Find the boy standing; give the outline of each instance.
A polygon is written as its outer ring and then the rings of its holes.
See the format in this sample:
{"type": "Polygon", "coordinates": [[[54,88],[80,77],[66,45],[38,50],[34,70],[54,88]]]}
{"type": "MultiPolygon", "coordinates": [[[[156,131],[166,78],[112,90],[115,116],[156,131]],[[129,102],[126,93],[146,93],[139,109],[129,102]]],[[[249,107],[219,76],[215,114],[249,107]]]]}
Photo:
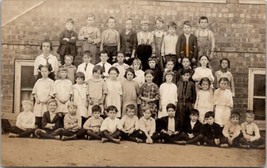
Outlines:
{"type": "Polygon", "coordinates": [[[102,72],[102,76],[100,77],[105,78],[109,77],[109,76],[108,72],[111,67],[111,64],[107,62],[109,58],[108,57],[108,53],[105,51],[101,51],[100,56],[100,60],[101,60],[97,65],[101,66],[102,72]]]}
{"type": "Polygon", "coordinates": [[[178,63],[181,63],[181,59],[184,57],[189,57],[191,61],[194,66],[197,66],[196,61],[198,60],[197,39],[195,35],[191,34],[191,24],[189,21],[185,21],[183,24],[183,34],[180,35],[178,39],[176,50],[176,51],[178,58],[178,63]]]}
{"type": "Polygon", "coordinates": [[[109,59],[108,60],[109,63],[112,64],[116,62],[116,57],[117,53],[120,49],[120,35],[119,33],[115,28],[116,21],[114,17],[109,17],[107,22],[108,28],[109,29],[104,30],[102,34],[100,49],[100,51],[101,51],[105,50],[107,53],[109,59]]]}
{"type": "Polygon", "coordinates": [[[95,21],[95,17],[93,14],[89,14],[88,18],[87,19],[87,26],[82,27],[78,35],[78,39],[83,41],[82,48],[82,52],[89,51],[92,55],[92,63],[95,64],[98,62],[99,62],[99,60],[98,55],[97,57],[99,43],[101,42],[101,37],[100,30],[96,27],[94,25],[95,21]]]}
{"type": "Polygon", "coordinates": [[[83,52],[83,63],[82,63],[79,65],[78,66],[77,72],[83,72],[85,76],[85,82],[89,82],[88,81],[92,76],[92,72],[94,65],[90,63],[91,59],[92,59],[92,55],[90,51],[87,51],[83,52]]]}

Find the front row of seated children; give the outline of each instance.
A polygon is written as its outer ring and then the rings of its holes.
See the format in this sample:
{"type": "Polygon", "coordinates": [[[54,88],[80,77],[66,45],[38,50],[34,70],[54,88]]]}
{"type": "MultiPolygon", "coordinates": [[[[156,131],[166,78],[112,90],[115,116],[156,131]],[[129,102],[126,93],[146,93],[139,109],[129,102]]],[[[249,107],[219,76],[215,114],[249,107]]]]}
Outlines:
{"type": "Polygon", "coordinates": [[[127,105],[125,114],[120,120],[116,116],[118,111],[115,106],[107,106],[107,117],[101,116],[102,108],[98,105],[92,106],[92,116],[82,125],[80,116],[77,112],[77,104],[71,101],[68,105],[68,112],[64,117],[64,124],[56,110],[58,103],[55,99],[49,99],[47,106],[48,111],[43,114],[42,121],[42,129],[35,129],[35,119],[34,115],[31,111],[33,106],[32,102],[28,100],[24,100],[22,104],[24,111],[19,114],[17,118],[16,126],[12,127],[9,137],[31,137],[36,136],[37,138],[69,140],[78,139],[101,140],[103,143],[108,141],[118,143],[122,140],[128,140],[139,143],[144,142],[150,144],[158,142],[183,145],[188,144],[206,145],[210,146],[227,147],[232,146],[246,148],[265,148],[265,141],[260,135],[258,126],[253,122],[255,116],[253,112],[249,111],[246,114],[246,121],[239,126],[240,114],[236,112],[231,113],[228,123],[222,128],[215,122],[215,112],[209,111],[204,115],[205,125],[199,121],[199,111],[195,109],[190,110],[190,120],[182,127],[180,119],[175,117],[176,111],[176,106],[171,103],[166,106],[167,116],[161,118],[156,120],[152,117],[152,113],[149,106],[146,106],[142,109],[143,115],[138,121],[136,106],[132,104],[127,105]]]}

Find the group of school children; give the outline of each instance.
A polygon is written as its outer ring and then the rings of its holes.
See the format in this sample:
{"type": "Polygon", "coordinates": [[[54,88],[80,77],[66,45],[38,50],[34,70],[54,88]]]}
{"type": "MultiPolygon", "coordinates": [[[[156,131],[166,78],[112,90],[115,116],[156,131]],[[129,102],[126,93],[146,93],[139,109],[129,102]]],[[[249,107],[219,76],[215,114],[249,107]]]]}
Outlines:
{"type": "Polygon", "coordinates": [[[122,140],[151,143],[157,142],[161,143],[206,145],[223,147],[236,146],[246,148],[265,148],[264,139],[260,137],[259,127],[253,122],[255,115],[250,110],[246,114],[246,121],[239,126],[240,114],[232,111],[233,105],[233,97],[235,96],[233,74],[229,71],[230,61],[226,58],[220,58],[220,69],[214,73],[208,62],[213,56],[215,41],[212,31],[208,29],[208,18],[204,16],[200,17],[199,22],[200,27],[196,30],[195,35],[191,32],[191,24],[188,20],[183,23],[183,32],[180,36],[176,35],[177,24],[171,21],[168,25],[168,34],[163,29],[164,21],[158,17],[156,21],[156,30],[149,32],[149,20],[142,20],[140,24],[141,31],[137,33],[132,29],[132,19],[126,19],[126,29],[120,33],[114,28],[117,20],[113,17],[109,17],[107,22],[108,28],[101,33],[98,28],[94,26],[95,19],[94,15],[89,15],[86,26],[81,28],[78,35],[73,29],[74,23],[73,19],[67,19],[64,31],[60,33],[60,45],[57,51],[60,56],[60,61],[51,54],[52,48],[52,43],[45,39],[41,45],[42,54],[35,59],[34,66],[34,75],[37,80],[33,88],[34,106],[32,101],[26,100],[22,101],[23,111],[17,117],[16,126],[12,127],[9,137],[32,137],[67,140],[76,139],[98,139],[104,142],[110,141],[118,144],[122,140]],[[72,64],[77,53],[76,40],[82,40],[83,62],[77,68],[72,64]]]}

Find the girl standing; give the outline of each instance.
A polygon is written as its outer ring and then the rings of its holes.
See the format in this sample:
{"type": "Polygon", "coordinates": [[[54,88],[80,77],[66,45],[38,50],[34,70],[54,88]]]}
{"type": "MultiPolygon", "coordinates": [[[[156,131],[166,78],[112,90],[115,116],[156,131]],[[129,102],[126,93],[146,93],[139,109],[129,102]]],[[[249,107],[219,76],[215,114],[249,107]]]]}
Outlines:
{"type": "Polygon", "coordinates": [[[137,58],[133,60],[132,68],[134,69],[136,77],[132,80],[136,81],[138,83],[139,87],[145,82],[144,71],[142,70],[141,61],[141,60],[137,58]]]}

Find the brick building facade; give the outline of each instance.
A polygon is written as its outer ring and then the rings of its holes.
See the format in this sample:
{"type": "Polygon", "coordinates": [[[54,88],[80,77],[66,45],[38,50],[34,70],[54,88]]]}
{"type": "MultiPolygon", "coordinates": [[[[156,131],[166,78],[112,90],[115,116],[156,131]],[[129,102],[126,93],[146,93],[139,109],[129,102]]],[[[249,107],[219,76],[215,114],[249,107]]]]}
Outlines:
{"type": "MultiPolygon", "coordinates": [[[[194,30],[198,25],[198,18],[203,15],[209,17],[210,27],[216,38],[216,48],[214,58],[211,64],[215,71],[219,69],[219,59],[226,56],[231,62],[231,71],[234,75],[236,94],[234,101],[234,109],[243,112],[247,109],[248,97],[249,68],[265,68],[265,5],[261,3],[257,4],[252,2],[252,4],[245,3],[241,0],[233,0],[217,1],[217,3],[199,2],[185,2],[177,0],[163,1],[165,0],[70,0],[31,0],[27,1],[19,0],[3,0],[2,35],[2,64],[1,68],[2,104],[1,109],[3,118],[14,119],[14,93],[15,67],[14,63],[16,59],[35,59],[41,52],[39,48],[40,41],[46,38],[52,40],[54,45],[53,54],[57,56],[56,51],[58,44],[58,38],[59,34],[64,28],[64,22],[66,18],[73,18],[75,22],[75,28],[78,33],[80,28],[86,24],[86,17],[89,12],[95,13],[97,26],[102,32],[106,27],[106,21],[109,16],[114,16],[117,20],[117,29],[120,30],[124,25],[125,20],[130,17],[134,20],[135,29],[139,31],[139,24],[140,20],[146,18],[151,21],[151,31],[154,27],[154,20],[159,16],[164,18],[165,22],[174,21],[178,24],[177,34],[182,33],[182,25],[183,21],[188,20],[192,22],[194,30]],[[11,19],[18,16],[15,20],[11,19]]],[[[76,64],[82,61],[79,54],[76,64]]]]}

